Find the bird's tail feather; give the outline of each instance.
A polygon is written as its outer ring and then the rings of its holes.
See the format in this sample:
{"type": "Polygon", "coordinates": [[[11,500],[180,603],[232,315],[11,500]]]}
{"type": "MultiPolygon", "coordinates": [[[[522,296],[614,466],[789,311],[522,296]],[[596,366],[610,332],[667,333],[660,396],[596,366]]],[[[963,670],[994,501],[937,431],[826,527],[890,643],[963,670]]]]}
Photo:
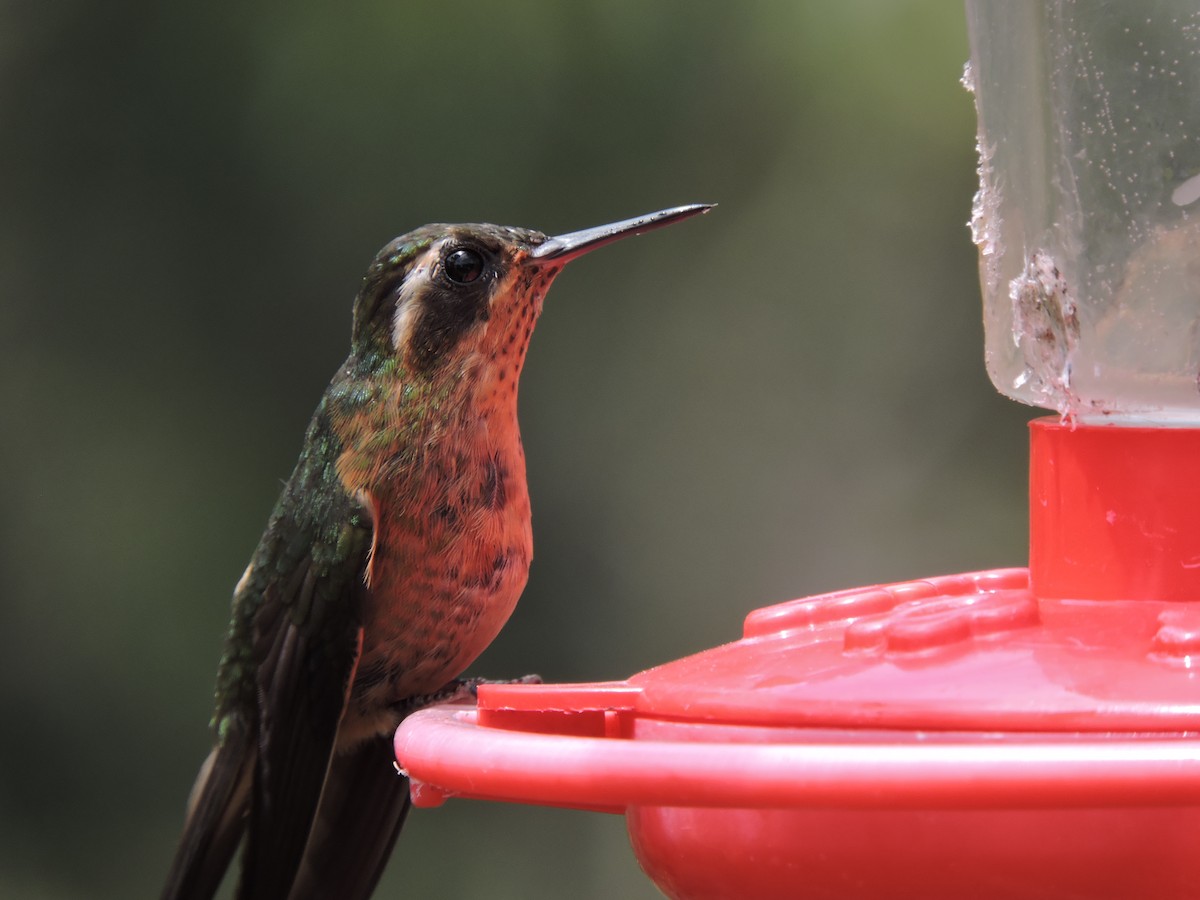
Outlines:
{"type": "Polygon", "coordinates": [[[373,738],[354,750],[334,757],[321,798],[318,815],[306,847],[303,861],[288,900],[317,900],[336,896],[341,900],[364,900],[371,895],[387,862],[409,808],[408,779],[393,771],[395,762],[390,735],[373,738]]]}
{"type": "Polygon", "coordinates": [[[253,740],[249,735],[233,734],[212,751],[202,767],[190,795],[184,829],[160,900],[211,900],[219,886],[242,835],[245,823],[253,770],[253,740]]]}

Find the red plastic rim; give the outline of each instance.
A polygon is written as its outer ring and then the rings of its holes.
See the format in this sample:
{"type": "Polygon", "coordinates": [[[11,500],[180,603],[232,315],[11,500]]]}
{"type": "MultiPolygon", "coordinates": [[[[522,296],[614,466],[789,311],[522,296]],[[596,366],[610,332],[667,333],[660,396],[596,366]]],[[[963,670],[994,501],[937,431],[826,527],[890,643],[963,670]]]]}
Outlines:
{"type": "Polygon", "coordinates": [[[1074,741],[1051,739],[1010,742],[894,743],[854,741],[820,744],[685,743],[674,741],[619,740],[479,728],[474,709],[442,705],[409,716],[395,734],[395,751],[414,783],[413,797],[418,806],[436,806],[451,796],[621,811],[630,805],[761,808],[836,806],[866,808],[1045,807],[1119,805],[1182,805],[1200,802],[1200,742],[1177,739],[1074,741]]]}

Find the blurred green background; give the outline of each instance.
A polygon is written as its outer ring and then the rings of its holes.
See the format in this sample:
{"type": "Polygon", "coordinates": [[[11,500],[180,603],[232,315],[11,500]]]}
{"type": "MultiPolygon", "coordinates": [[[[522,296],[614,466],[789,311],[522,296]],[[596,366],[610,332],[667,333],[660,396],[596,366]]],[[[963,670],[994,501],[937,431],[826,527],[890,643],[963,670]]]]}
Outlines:
{"type": "MultiPolygon", "coordinates": [[[[187,790],[208,746],[207,717],[230,595],[293,461],[312,407],[348,347],[350,301],[367,262],[387,239],[427,221],[492,221],[562,232],[689,201],[719,201],[712,215],[612,247],[571,266],[552,291],[526,366],[521,398],[538,553],[517,614],[475,670],[496,677],[538,672],[550,680],[613,679],[735,637],[747,610],[812,592],[1025,561],[1025,422],[1030,412],[996,395],[984,375],[975,252],[965,226],[975,182],[973,106],[958,80],[968,51],[962,9],[939,0],[727,2],[294,3],[0,2],[0,402],[3,406],[0,568],[0,897],[127,898],[155,895],[175,841],[187,790]]],[[[460,801],[412,815],[379,897],[656,897],[636,866],[621,817],[460,801]]]]}

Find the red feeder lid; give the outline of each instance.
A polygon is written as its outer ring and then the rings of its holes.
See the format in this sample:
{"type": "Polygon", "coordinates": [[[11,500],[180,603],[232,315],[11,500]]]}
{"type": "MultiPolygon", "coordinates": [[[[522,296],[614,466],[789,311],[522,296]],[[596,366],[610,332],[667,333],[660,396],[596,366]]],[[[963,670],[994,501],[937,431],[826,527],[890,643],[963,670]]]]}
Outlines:
{"type": "Polygon", "coordinates": [[[747,617],[742,639],[612,683],[573,685],[493,685],[480,687],[478,710],[447,706],[419,712],[400,725],[395,742],[398,760],[412,778],[416,805],[435,805],[453,795],[625,812],[642,865],[671,897],[1017,897],[1012,885],[1080,891],[1079,896],[1104,896],[1131,862],[1106,846],[1139,809],[1137,855],[1155,868],[1131,895],[1181,898],[1200,894],[1190,840],[1163,837],[1195,834],[1200,824],[1200,696],[1193,667],[1200,658],[1200,610],[1183,603],[1037,599],[1030,591],[1026,569],[1007,569],[844,591],[759,609],[747,617]],[[1022,859],[1041,858],[1057,842],[1054,867],[1036,866],[1022,877],[1007,870],[1022,859]],[[895,893],[907,877],[921,882],[920,894],[895,893]]]}

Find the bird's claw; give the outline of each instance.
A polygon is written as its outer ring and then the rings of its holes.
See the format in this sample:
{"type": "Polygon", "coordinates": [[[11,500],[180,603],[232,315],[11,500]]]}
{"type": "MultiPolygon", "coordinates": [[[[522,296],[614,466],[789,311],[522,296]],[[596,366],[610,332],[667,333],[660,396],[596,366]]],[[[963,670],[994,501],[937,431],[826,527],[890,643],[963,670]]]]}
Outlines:
{"type": "Polygon", "coordinates": [[[455,679],[435,692],[406,699],[397,705],[401,713],[406,716],[418,710],[434,705],[477,700],[479,685],[542,684],[542,678],[534,673],[514,679],[489,679],[483,678],[455,679]]]}

